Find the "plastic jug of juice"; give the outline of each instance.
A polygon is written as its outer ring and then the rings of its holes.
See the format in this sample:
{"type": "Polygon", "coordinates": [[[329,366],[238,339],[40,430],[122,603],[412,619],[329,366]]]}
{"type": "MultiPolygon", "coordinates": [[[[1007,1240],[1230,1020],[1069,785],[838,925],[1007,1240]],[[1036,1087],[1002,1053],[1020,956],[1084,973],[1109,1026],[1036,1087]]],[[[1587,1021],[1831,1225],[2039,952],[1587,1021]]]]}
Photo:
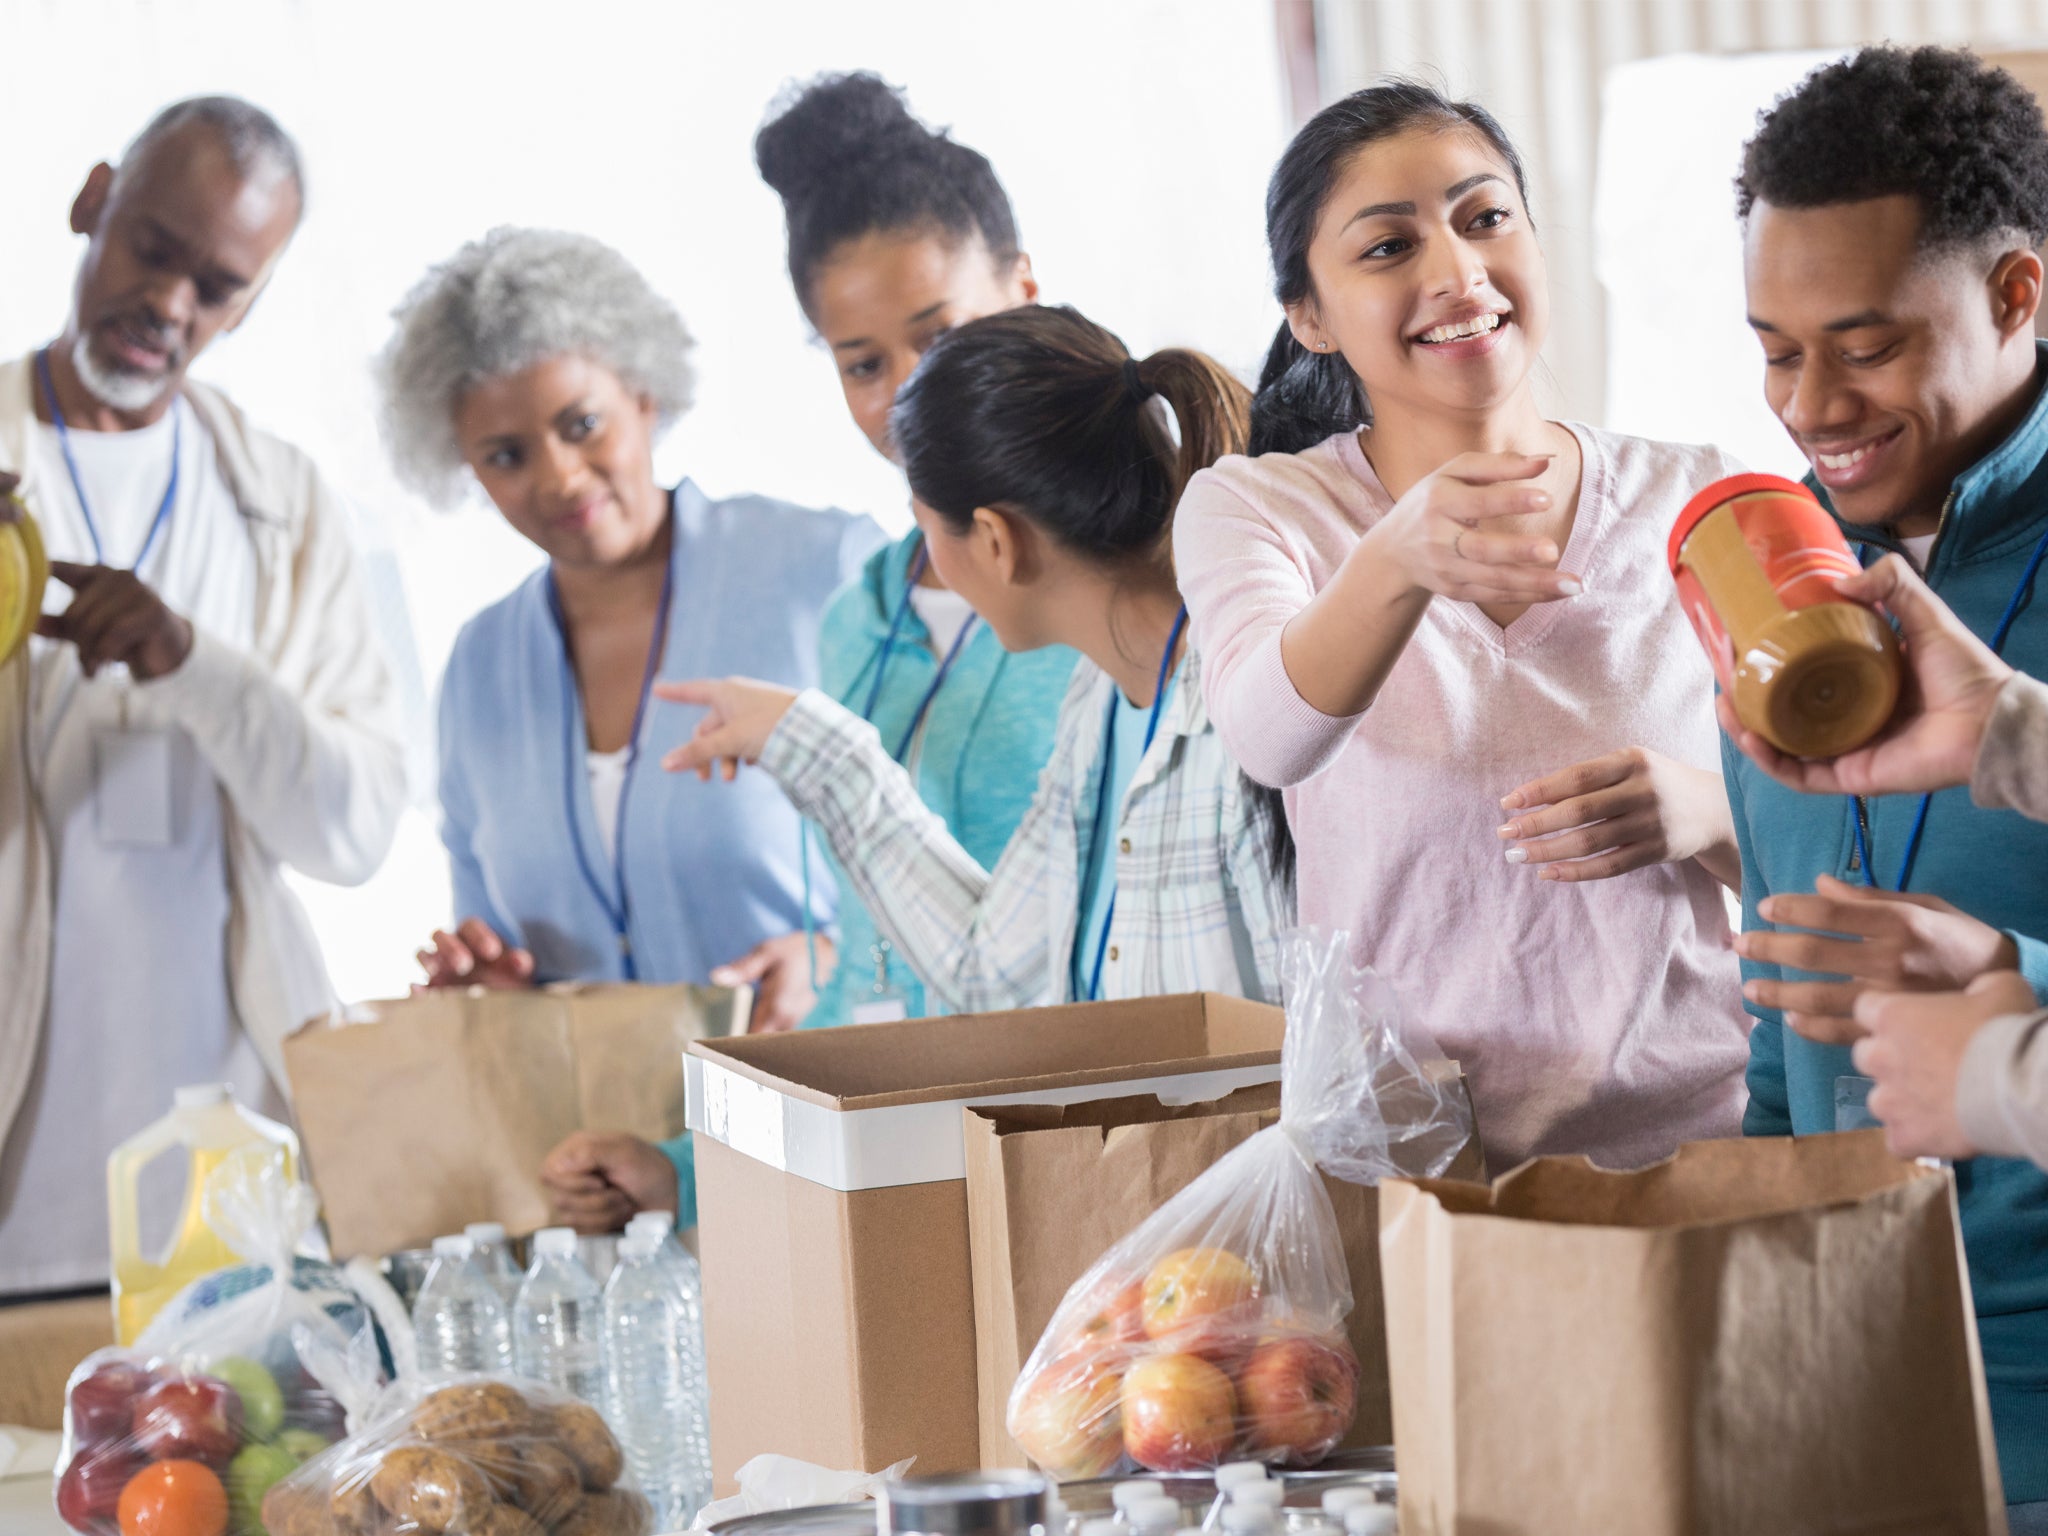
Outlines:
{"type": "Polygon", "coordinates": [[[295,1177],[300,1145],[293,1131],[234,1103],[227,1085],[209,1084],[177,1088],[171,1112],[118,1147],[108,1159],[108,1188],[111,1223],[112,1292],[118,1343],[130,1345],[167,1302],[192,1281],[242,1261],[203,1219],[207,1178],[237,1149],[253,1145],[282,1148],[288,1175],[295,1177]],[[187,1175],[174,1230],[162,1253],[151,1255],[142,1252],[139,1184],[146,1166],[181,1149],[187,1160],[187,1175]]]}

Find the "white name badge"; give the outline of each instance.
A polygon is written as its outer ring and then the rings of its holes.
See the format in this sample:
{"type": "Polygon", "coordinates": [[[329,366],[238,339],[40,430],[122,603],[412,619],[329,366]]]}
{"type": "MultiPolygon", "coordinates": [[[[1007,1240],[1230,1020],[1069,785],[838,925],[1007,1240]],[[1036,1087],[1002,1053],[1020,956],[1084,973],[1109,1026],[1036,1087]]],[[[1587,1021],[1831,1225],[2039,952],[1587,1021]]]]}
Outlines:
{"type": "Polygon", "coordinates": [[[163,848],[173,842],[172,742],[167,731],[104,729],[94,733],[95,828],[102,843],[112,846],[163,848]]]}

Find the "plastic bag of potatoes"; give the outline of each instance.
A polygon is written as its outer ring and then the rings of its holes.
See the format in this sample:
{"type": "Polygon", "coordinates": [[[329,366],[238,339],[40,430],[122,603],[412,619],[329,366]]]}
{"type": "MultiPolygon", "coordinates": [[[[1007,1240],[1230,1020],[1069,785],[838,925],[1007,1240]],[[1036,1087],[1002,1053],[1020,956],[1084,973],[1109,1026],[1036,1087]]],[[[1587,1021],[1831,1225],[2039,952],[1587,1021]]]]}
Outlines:
{"type": "Polygon", "coordinates": [[[530,1382],[490,1376],[403,1382],[391,1390],[363,1431],[340,1443],[270,1490],[261,1511],[269,1536],[652,1536],[652,1507],[625,1479],[622,1449],[597,1409],[530,1382]]]}

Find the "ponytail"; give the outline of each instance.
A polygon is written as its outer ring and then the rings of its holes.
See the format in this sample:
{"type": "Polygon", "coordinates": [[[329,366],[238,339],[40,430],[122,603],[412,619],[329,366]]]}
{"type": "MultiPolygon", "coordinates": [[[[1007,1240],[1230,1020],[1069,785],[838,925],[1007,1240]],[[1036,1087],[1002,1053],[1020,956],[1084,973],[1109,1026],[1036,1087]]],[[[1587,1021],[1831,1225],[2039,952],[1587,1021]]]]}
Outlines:
{"type": "Polygon", "coordinates": [[[1192,475],[1228,454],[1244,452],[1250,439],[1250,395],[1243,385],[1216,361],[1196,351],[1172,348],[1135,360],[1118,337],[1069,308],[1032,305],[977,319],[938,338],[898,393],[890,427],[914,495],[956,527],[966,527],[978,507],[1003,507],[1031,520],[1072,552],[1107,565],[1168,558],[1172,511],[1192,475]],[[1171,409],[1180,440],[1151,402],[1155,396],[1171,409]]]}
{"type": "MultiPolygon", "coordinates": [[[[1175,348],[1156,352],[1134,363],[1134,376],[1143,391],[1160,397],[1171,410],[1179,429],[1179,447],[1169,453],[1169,517],[1190,479],[1225,456],[1246,453],[1250,441],[1252,400],[1242,383],[1213,358],[1197,351],[1175,348]]],[[[1157,431],[1159,424],[1149,411],[1141,411],[1142,425],[1157,431]]]]}
{"type": "Polygon", "coordinates": [[[1251,409],[1249,450],[1253,456],[1271,452],[1299,453],[1339,433],[1353,432],[1371,423],[1371,411],[1359,381],[1341,356],[1305,348],[1284,321],[1268,351],[1251,409]]]}
{"type": "MultiPolygon", "coordinates": [[[[1207,354],[1175,347],[1135,360],[1120,339],[1070,308],[1032,305],[974,320],[938,338],[898,393],[889,426],[917,500],[958,529],[969,525],[977,507],[1001,507],[1025,517],[1075,553],[1110,566],[1169,561],[1172,514],[1190,479],[1225,456],[1245,453],[1251,442],[1254,404],[1243,384],[1207,354]],[[1171,409],[1178,443],[1154,400],[1171,409]]],[[[1244,780],[1275,877],[1291,888],[1296,852],[1279,793],[1244,780]]]]}

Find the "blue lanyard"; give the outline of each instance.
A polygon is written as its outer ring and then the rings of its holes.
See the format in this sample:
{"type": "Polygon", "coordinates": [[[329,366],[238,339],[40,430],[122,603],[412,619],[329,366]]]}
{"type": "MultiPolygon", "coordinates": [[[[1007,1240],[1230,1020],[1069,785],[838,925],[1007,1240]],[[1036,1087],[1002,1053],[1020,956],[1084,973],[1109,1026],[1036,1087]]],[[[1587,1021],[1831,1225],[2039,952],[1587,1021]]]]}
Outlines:
{"type": "MultiPolygon", "coordinates": [[[[1084,879],[1090,873],[1109,813],[1109,787],[1114,776],[1115,734],[1120,691],[1112,686],[1107,712],[1101,756],[1101,772],[1087,856],[1082,865],[1084,879]]],[[[1183,604],[1176,615],[1161,662],[1154,697],[1140,753],[1140,763],[1154,742],[1161,718],[1176,647],[1189,613],[1183,604]]],[[[1100,1000],[1102,973],[1116,905],[1116,887],[1113,880],[1110,895],[1102,920],[1088,987],[1087,1002],[1100,1000]]]]}
{"type": "MultiPolygon", "coordinates": [[[[2020,607],[2048,553],[2048,533],[2038,543],[2007,605],[1990,643],[1992,651],[2000,656],[2020,607]]],[[[1892,889],[1903,892],[1910,877],[1929,815],[1933,795],[1931,791],[1921,797],[1892,889]]],[[[1878,887],[1858,798],[1851,796],[1850,803],[1856,850],[1863,869],[1866,887],[1878,887]]]]}
{"type": "MultiPolygon", "coordinates": [[[[912,604],[911,596],[928,565],[928,551],[921,541],[884,637],[862,672],[872,665],[874,673],[861,714],[863,719],[872,722],[894,649],[912,604]]],[[[903,764],[922,722],[980,620],[971,614],[944,655],[900,739],[892,757],[903,764]]],[[[800,821],[800,860],[804,881],[804,931],[813,990],[817,989],[816,931],[811,909],[809,879],[810,868],[809,821],[800,821]]],[[[858,673],[841,704],[850,704],[853,691],[860,686],[858,673]]]]}
{"type": "MultiPolygon", "coordinates": [[[[671,605],[676,552],[671,548],[665,568],[659,604],[631,729],[613,839],[613,871],[616,901],[597,877],[576,818],[576,787],[588,768],[577,760],[579,710],[564,720],[564,769],[565,821],[583,881],[614,930],[626,982],[639,980],[630,934],[630,901],[625,874],[626,829],[631,784],[640,753],[642,728],[652,687],[662,660],[671,605]]],[[[549,607],[561,641],[565,700],[572,706],[580,704],[563,611],[551,567],[545,580],[549,607]]]]}
{"type": "MultiPolygon", "coordinates": [[[[37,369],[59,444],[93,548],[95,564],[106,565],[102,541],[71,446],[68,427],[58,401],[48,364],[48,350],[45,346],[36,355],[37,369]]],[[[130,570],[139,572],[171,515],[178,487],[182,421],[174,399],[171,409],[173,424],[170,476],[159,507],[130,570]]]]}
{"type": "Polygon", "coordinates": [[[978,617],[970,612],[968,619],[960,628],[937,668],[934,676],[920,700],[898,743],[894,756],[899,763],[905,763],[911,745],[921,724],[978,621],[978,617]]]}

